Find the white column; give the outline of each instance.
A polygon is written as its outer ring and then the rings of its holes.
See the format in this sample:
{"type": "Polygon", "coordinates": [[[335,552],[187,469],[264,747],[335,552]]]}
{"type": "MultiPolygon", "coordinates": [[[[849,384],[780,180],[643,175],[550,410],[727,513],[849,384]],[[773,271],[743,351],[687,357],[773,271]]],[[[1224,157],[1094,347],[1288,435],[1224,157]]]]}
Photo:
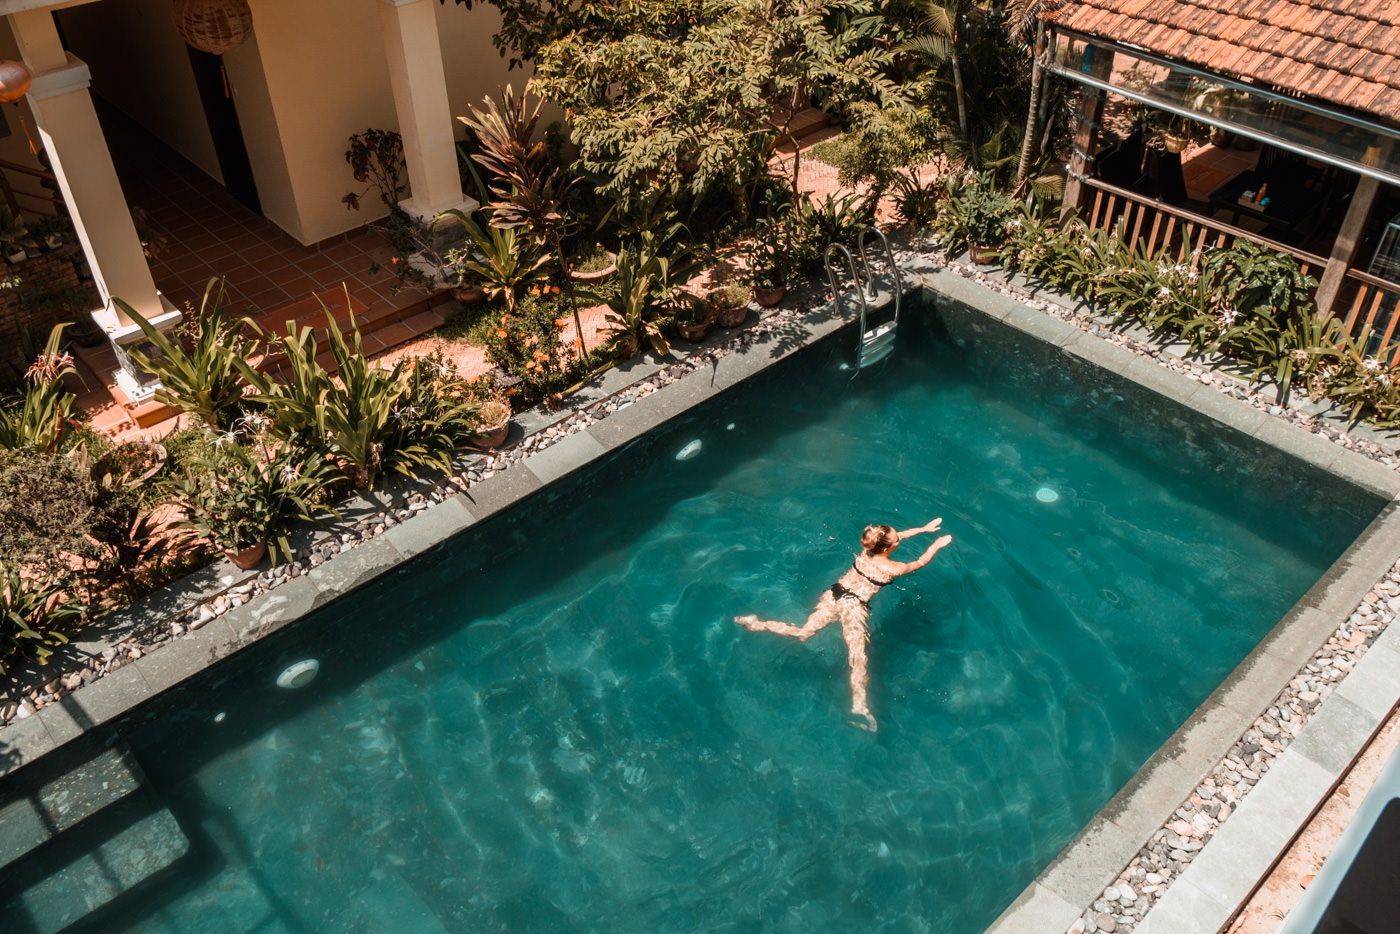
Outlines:
{"type": "Polygon", "coordinates": [[[405,211],[427,221],[448,209],[474,210],[478,203],[462,194],[435,9],[437,0],[380,0],[380,19],[411,193],[401,204],[405,211]]]}
{"type": "Polygon", "coordinates": [[[87,65],[64,50],[48,9],[11,14],[11,24],[23,58],[34,78],[28,95],[36,124],[99,291],[107,308],[95,315],[118,345],[140,338],[140,329],[110,301],[119,296],[145,317],[165,328],[179,322],[179,314],[157,291],[89,94],[90,74],[87,65]]]}

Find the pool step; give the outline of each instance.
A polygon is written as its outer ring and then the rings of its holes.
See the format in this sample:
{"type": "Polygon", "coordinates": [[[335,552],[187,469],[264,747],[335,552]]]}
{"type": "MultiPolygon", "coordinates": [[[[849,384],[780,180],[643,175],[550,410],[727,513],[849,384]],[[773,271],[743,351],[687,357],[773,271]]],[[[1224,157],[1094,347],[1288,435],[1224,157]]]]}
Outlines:
{"type": "Polygon", "coordinates": [[[120,746],[105,750],[57,778],[36,787],[8,789],[0,806],[0,914],[7,934],[57,934],[176,862],[189,851],[191,845],[176,820],[148,787],[129,752],[120,746]]]}

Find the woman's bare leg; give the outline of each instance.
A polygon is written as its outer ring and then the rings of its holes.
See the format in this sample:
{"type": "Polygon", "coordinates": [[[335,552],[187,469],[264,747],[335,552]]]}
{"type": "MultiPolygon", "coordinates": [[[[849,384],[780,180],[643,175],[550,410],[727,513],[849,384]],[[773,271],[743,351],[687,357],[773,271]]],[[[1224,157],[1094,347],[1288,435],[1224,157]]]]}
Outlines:
{"type": "Polygon", "coordinates": [[[839,618],[839,612],[832,594],[828,590],[823,595],[816,608],[801,627],[782,622],[762,620],[753,615],[736,617],[735,622],[744,628],[754,631],[770,631],[782,635],[795,637],[804,642],[817,632],[839,618]]]}
{"type": "Polygon", "coordinates": [[[867,646],[869,635],[867,615],[862,607],[843,606],[839,608],[843,634],[847,647],[850,670],[850,684],[852,696],[852,713],[863,718],[872,732],[877,729],[877,722],[869,710],[867,697],[868,681],[868,669],[867,646]]]}

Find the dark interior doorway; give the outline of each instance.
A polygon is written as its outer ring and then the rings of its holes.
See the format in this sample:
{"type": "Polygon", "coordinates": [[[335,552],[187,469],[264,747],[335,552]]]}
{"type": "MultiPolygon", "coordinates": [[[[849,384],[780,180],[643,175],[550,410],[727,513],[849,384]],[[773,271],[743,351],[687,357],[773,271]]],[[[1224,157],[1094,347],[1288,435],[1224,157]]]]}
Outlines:
{"type": "Polygon", "coordinates": [[[194,75],[226,188],[235,199],[255,213],[262,213],[251,166],[222,57],[192,48],[187,48],[194,75]]]}

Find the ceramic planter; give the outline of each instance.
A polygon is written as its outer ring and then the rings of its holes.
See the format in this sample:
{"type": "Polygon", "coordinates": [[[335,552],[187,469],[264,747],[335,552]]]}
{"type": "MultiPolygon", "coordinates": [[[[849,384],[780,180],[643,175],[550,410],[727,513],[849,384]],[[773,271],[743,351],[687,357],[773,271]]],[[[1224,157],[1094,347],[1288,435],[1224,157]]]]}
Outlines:
{"type": "Polygon", "coordinates": [[[492,426],[486,426],[474,432],[471,437],[470,442],[474,447],[490,450],[497,448],[505,441],[509,433],[510,422],[508,418],[498,425],[492,426]]]}
{"type": "Polygon", "coordinates": [[[748,305],[737,305],[735,306],[716,309],[714,317],[715,323],[721,327],[728,328],[734,328],[743,324],[748,314],[748,305]]]}
{"type": "Polygon", "coordinates": [[[995,262],[996,249],[978,244],[973,243],[969,245],[969,257],[974,264],[983,265],[989,265],[995,262]]]}
{"type": "Polygon", "coordinates": [[[224,549],[225,556],[238,568],[244,570],[249,570],[258,565],[266,554],[267,546],[266,539],[239,550],[231,549],[224,549]]]}
{"type": "Polygon", "coordinates": [[[616,272],[616,255],[609,250],[608,255],[610,259],[609,264],[602,269],[590,272],[584,272],[570,269],[569,275],[574,281],[586,283],[598,282],[606,279],[616,272]]]}
{"type": "Polygon", "coordinates": [[[681,324],[677,326],[680,334],[684,339],[693,343],[697,343],[703,340],[712,325],[712,321],[708,319],[702,322],[694,324],[681,324]]]}
{"type": "Polygon", "coordinates": [[[785,286],[779,286],[773,289],[767,289],[755,287],[754,291],[755,301],[762,307],[772,307],[778,304],[782,299],[785,293],[785,286]]]}

